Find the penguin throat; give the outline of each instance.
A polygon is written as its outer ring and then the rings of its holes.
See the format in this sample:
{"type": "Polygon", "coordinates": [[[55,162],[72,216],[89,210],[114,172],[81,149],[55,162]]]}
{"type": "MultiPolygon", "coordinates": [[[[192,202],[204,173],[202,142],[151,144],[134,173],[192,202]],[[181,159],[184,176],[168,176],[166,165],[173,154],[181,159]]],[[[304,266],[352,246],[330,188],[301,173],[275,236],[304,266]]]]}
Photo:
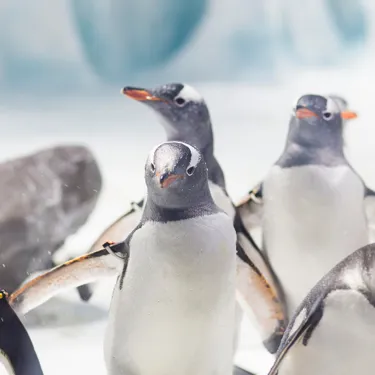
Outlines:
{"type": "Polygon", "coordinates": [[[226,187],[224,175],[222,170],[214,155],[214,140],[210,118],[204,123],[199,124],[199,130],[195,129],[193,125],[188,122],[176,125],[171,123],[163,116],[159,115],[159,119],[165,130],[168,141],[180,141],[191,145],[197,148],[202,154],[208,169],[208,179],[224,189],[226,187]]]}
{"type": "Polygon", "coordinates": [[[191,145],[197,148],[203,155],[206,160],[209,156],[213,157],[213,136],[212,127],[211,123],[209,119],[204,122],[195,123],[188,120],[184,121],[175,119],[175,122],[172,123],[167,119],[163,116],[159,116],[160,121],[164,128],[167,136],[167,141],[180,141],[191,145]]]}
{"type": "Polygon", "coordinates": [[[320,165],[333,166],[347,163],[345,157],[343,150],[343,145],[316,145],[290,141],[288,142],[284,151],[277,164],[286,167],[308,165],[320,165]]]}
{"type": "Polygon", "coordinates": [[[152,195],[148,195],[143,215],[142,221],[156,221],[163,222],[183,220],[195,217],[217,213],[218,209],[213,200],[208,188],[202,190],[199,196],[194,195],[193,199],[188,199],[187,201],[179,202],[173,199],[164,200],[159,198],[155,199],[152,195]],[[194,205],[190,203],[194,201],[194,205]]]}

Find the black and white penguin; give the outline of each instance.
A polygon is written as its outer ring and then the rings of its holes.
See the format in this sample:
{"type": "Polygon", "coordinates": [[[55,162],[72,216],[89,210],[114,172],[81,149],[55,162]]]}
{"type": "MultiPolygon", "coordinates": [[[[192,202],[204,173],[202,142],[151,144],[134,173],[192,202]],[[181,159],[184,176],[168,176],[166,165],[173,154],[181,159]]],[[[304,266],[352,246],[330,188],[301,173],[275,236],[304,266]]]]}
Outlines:
{"type": "MultiPolygon", "coordinates": [[[[250,318],[258,327],[265,346],[271,353],[275,353],[287,324],[287,320],[285,316],[281,289],[269,265],[245,229],[239,217],[235,212],[234,206],[226,192],[223,173],[213,154],[213,142],[212,129],[208,109],[200,95],[191,86],[176,84],[172,84],[153,90],[152,102],[162,102],[166,105],[171,107],[169,119],[171,123],[166,129],[176,126],[176,133],[185,126],[185,130],[181,130],[181,136],[177,137],[179,142],[184,140],[182,136],[189,137],[188,127],[192,126],[192,139],[202,139],[199,149],[206,150],[202,153],[208,160],[209,187],[215,203],[233,219],[237,235],[237,300],[250,318]],[[186,118],[186,122],[173,122],[176,118],[176,109],[172,106],[177,106],[181,119],[186,118]],[[168,103],[166,98],[183,97],[187,104],[185,109],[178,98],[172,99],[168,103]],[[195,127],[199,122],[203,123],[202,128],[207,130],[200,132],[195,127]],[[156,99],[157,92],[160,98],[156,99]],[[196,118],[194,122],[190,117],[196,118]],[[203,138],[208,139],[203,143],[203,138]],[[194,136],[198,132],[200,136],[194,136]]],[[[116,257],[111,257],[106,249],[102,249],[99,245],[109,239],[116,241],[117,248],[121,248],[122,241],[131,231],[141,217],[144,205],[144,201],[134,204],[131,210],[120,218],[101,235],[92,249],[100,249],[72,260],[43,274],[23,286],[12,294],[11,299],[17,312],[24,314],[65,289],[78,286],[105,277],[118,274],[122,267],[122,262],[116,257]]],[[[240,327],[241,310],[237,307],[237,320],[235,344],[240,327]]],[[[141,90],[126,88],[126,92],[135,91],[132,95],[141,98],[141,90]]],[[[160,111],[167,116],[168,111],[161,107],[160,111]]],[[[148,93],[146,96],[151,95],[147,90],[142,90],[148,93]]],[[[106,248],[111,251],[112,245],[106,248]]],[[[172,135],[167,132],[169,139],[172,135]]]]}
{"type": "Polygon", "coordinates": [[[322,278],[311,291],[300,305],[290,323],[278,351],[276,360],[268,375],[351,375],[355,374],[368,375],[374,374],[373,349],[375,342],[375,244],[370,244],[356,251],[344,259],[322,278]]]}
{"type": "Polygon", "coordinates": [[[257,225],[262,226],[264,251],[285,292],[288,311],[290,317],[309,291],[325,273],[354,250],[369,243],[368,220],[374,217],[374,193],[366,187],[361,179],[345,158],[343,148],[343,119],[348,120],[356,117],[355,113],[342,110],[332,98],[316,95],[304,95],[298,101],[290,121],[288,137],[283,153],[270,170],[264,181],[254,189],[240,205],[239,211],[247,229],[257,225]]]}
{"type": "Polygon", "coordinates": [[[8,294],[5,290],[0,290],[0,361],[4,366],[9,375],[43,375],[43,372],[32,342],[24,326],[8,302],[8,294]]]}
{"type": "MultiPolygon", "coordinates": [[[[165,130],[168,141],[181,141],[192,145],[200,151],[205,159],[208,169],[209,187],[215,203],[233,219],[238,238],[238,273],[237,296],[242,308],[254,322],[254,315],[266,348],[272,353],[276,351],[287,323],[283,310],[283,295],[278,282],[268,263],[245,228],[240,217],[236,212],[234,205],[226,191],[224,174],[214,154],[214,142],[210,114],[207,106],[203,98],[195,89],[188,85],[179,83],[162,85],[154,89],[148,89],[125,87],[122,91],[125,95],[146,104],[158,115],[165,130]]],[[[142,214],[144,199],[140,202],[134,203],[132,209],[121,217],[102,233],[91,248],[90,252],[100,249],[103,243],[109,239],[116,242],[122,241],[129,233],[142,214]]],[[[81,293],[84,300],[88,300],[87,289],[81,293]]],[[[237,308],[238,314],[238,328],[241,320],[241,310],[237,308]]]]}
{"type": "Polygon", "coordinates": [[[213,201],[208,184],[207,168],[203,157],[197,149],[182,142],[166,142],[152,150],[146,163],[145,174],[147,189],[147,198],[140,223],[126,239],[128,260],[118,280],[113,294],[105,343],[105,356],[108,374],[140,373],[144,375],[184,373],[228,375],[232,370],[233,350],[233,336],[235,317],[236,236],[232,221],[213,201]]]}

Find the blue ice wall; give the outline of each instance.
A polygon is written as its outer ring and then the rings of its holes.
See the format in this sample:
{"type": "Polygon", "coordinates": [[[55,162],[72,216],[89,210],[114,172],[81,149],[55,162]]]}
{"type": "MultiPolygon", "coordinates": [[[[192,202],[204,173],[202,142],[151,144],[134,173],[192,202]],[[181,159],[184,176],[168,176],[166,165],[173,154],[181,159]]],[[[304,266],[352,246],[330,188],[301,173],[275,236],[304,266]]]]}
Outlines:
{"type": "Polygon", "coordinates": [[[370,2],[358,0],[180,0],[99,0],[13,0],[0,3],[0,84],[2,89],[35,90],[45,89],[56,90],[89,88],[93,85],[118,85],[154,80],[235,80],[242,79],[251,80],[268,78],[280,73],[280,66],[307,65],[319,66],[341,64],[350,61],[352,52],[372,48],[371,34],[372,24],[375,19],[374,9],[366,8],[370,2]]]}

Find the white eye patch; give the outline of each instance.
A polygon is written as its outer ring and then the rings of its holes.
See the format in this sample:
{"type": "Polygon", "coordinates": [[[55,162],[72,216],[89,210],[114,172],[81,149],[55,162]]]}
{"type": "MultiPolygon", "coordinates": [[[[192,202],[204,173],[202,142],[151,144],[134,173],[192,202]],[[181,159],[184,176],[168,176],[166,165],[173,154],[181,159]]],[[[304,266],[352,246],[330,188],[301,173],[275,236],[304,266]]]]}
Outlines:
{"type": "Polygon", "coordinates": [[[198,164],[201,159],[201,155],[200,152],[190,145],[182,142],[179,143],[183,144],[190,149],[191,155],[191,159],[189,165],[187,169],[193,167],[195,168],[198,164]]]}
{"type": "Polygon", "coordinates": [[[161,146],[161,144],[160,144],[156,146],[149,152],[149,154],[147,160],[150,163],[154,164],[154,156],[156,151],[159,146],[161,146]]]}
{"type": "Polygon", "coordinates": [[[185,100],[186,101],[190,101],[199,102],[203,101],[203,97],[192,87],[188,85],[187,86],[185,83],[183,88],[175,99],[181,98],[185,100]]]}
{"type": "Polygon", "coordinates": [[[329,97],[326,97],[327,102],[326,107],[326,111],[331,113],[334,114],[339,113],[340,111],[338,104],[337,105],[336,101],[329,97]]]}
{"type": "Polygon", "coordinates": [[[329,95],[328,97],[334,100],[338,106],[341,111],[345,111],[347,109],[348,105],[348,104],[344,98],[337,96],[333,95],[329,95]]]}
{"type": "MultiPolygon", "coordinates": [[[[154,163],[155,153],[156,151],[161,145],[166,144],[171,144],[176,143],[181,144],[185,146],[189,149],[191,153],[191,157],[190,162],[187,168],[188,169],[192,167],[196,167],[201,159],[201,155],[199,151],[192,146],[183,142],[175,141],[171,141],[169,142],[165,142],[158,145],[153,148],[149,154],[148,158],[149,162],[154,163]]],[[[170,157],[171,161],[175,155],[172,151],[172,149],[168,148],[168,151],[166,149],[166,151],[171,153],[169,157],[170,157]]]]}

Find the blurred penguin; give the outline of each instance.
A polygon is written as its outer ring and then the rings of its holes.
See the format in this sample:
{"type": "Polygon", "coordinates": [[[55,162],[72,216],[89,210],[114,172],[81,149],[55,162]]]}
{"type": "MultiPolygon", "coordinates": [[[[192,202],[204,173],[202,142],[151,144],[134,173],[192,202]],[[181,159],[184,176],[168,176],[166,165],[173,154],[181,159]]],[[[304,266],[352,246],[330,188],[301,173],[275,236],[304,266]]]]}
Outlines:
{"type": "Polygon", "coordinates": [[[268,375],[351,375],[355,374],[368,375],[374,374],[373,350],[375,343],[375,244],[371,244],[358,250],[343,260],[324,276],[311,291],[298,308],[288,327],[278,351],[276,360],[268,375]]]}
{"type": "Polygon", "coordinates": [[[263,249],[285,292],[288,312],[290,317],[311,288],[336,264],[356,249],[369,243],[369,229],[375,218],[374,192],[368,188],[346,159],[343,148],[343,121],[354,119],[356,114],[347,110],[331,98],[318,95],[304,95],[298,101],[291,118],[285,149],[277,162],[273,165],[264,181],[251,191],[247,198],[240,203],[239,212],[247,227],[261,225],[263,234],[263,249]]]}

